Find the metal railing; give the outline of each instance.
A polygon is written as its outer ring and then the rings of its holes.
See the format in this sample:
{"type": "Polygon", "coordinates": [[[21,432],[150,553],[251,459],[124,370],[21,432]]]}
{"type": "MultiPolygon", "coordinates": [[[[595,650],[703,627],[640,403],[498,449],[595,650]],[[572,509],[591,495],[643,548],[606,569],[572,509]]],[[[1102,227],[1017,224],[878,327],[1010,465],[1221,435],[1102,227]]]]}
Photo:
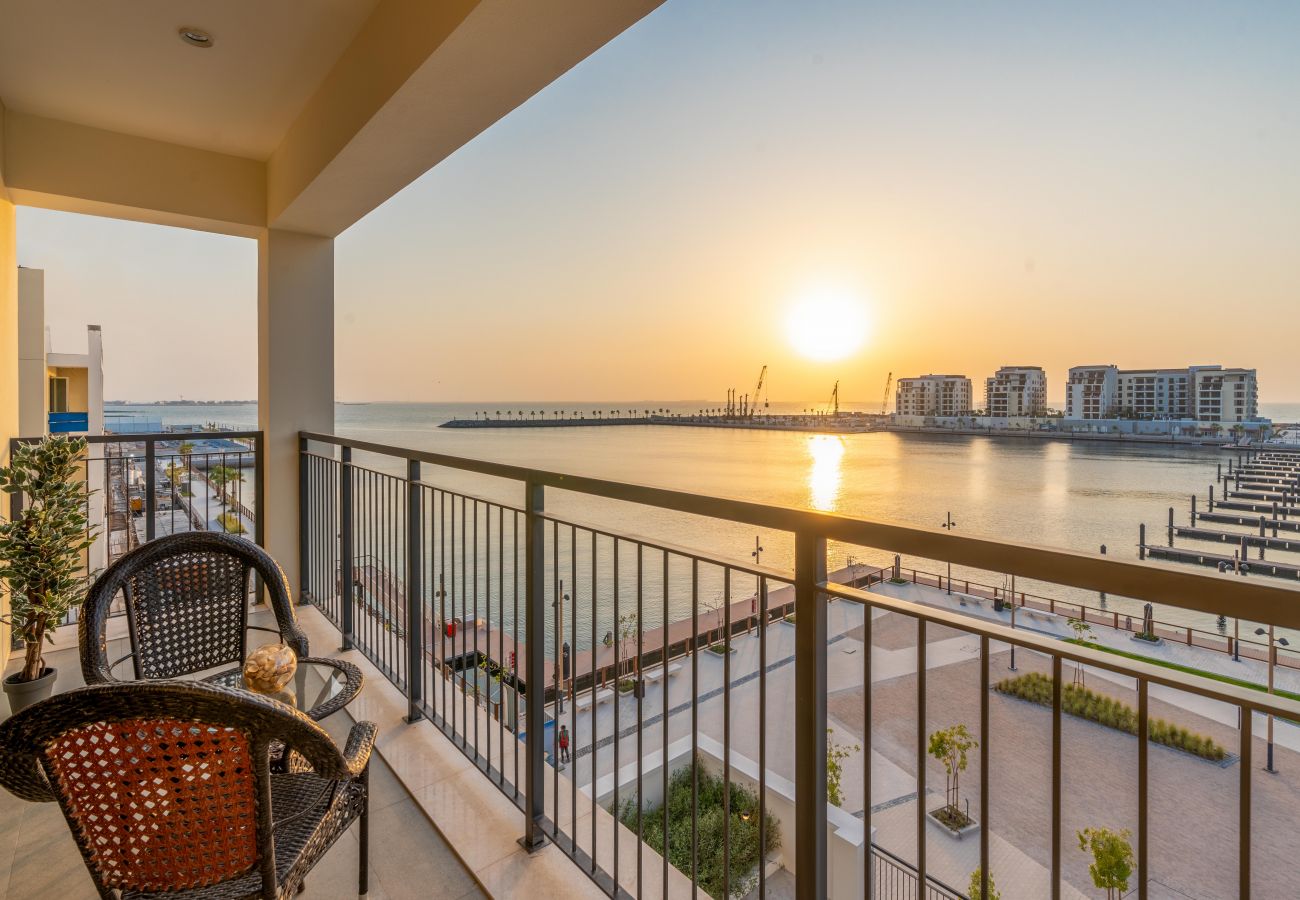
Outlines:
{"type": "MultiPolygon", "coordinates": [[[[1034,895],[1055,897],[1087,875],[1077,852],[1068,856],[1064,745],[1076,729],[1065,673],[1100,673],[1107,693],[1135,698],[1134,731],[1113,733],[1134,764],[1135,895],[1143,898],[1160,873],[1150,865],[1152,702],[1216,732],[1236,767],[1236,840],[1230,892],[1248,898],[1256,879],[1290,879],[1271,846],[1252,847],[1255,716],[1275,717],[1300,722],[1299,702],[871,591],[899,568],[863,566],[827,573],[827,543],[934,560],[1206,613],[1300,629],[1298,594],[1287,588],[1115,559],[544,471],[305,432],[300,435],[301,581],[305,594],[340,629],[344,646],[365,653],[408,697],[409,719],[427,718],[520,808],[525,846],[551,841],[609,896],[767,894],[769,864],[793,870],[799,898],[842,895],[845,847],[858,853],[848,871],[858,895],[883,898],[963,896],[943,882],[966,883],[930,817],[928,730],[965,679],[980,686],[962,708],[979,743],[976,808],[980,870],[1005,881],[1013,876],[990,869],[991,834],[1027,785],[996,795],[991,759],[1023,739],[993,732],[991,711],[1031,717],[1045,735],[1049,764],[1040,808],[1025,814],[1049,845],[1022,850],[1042,874],[1034,895]],[[577,496],[625,510],[624,522],[650,511],[784,532],[793,540],[793,564],[789,569],[740,561],[558,513],[577,496]],[[828,805],[828,698],[834,689],[837,717],[857,716],[866,748],[856,759],[862,825],[855,840],[846,813],[828,805]],[[1036,708],[998,694],[991,670],[1019,649],[1021,666],[1051,678],[1050,703],[1036,708]],[[915,792],[878,801],[871,777],[880,754],[914,780],[915,792]],[[903,742],[887,738],[886,697],[912,703],[915,733],[903,742]],[[706,776],[720,779],[721,814],[707,807],[706,776]],[[1235,727],[1207,719],[1206,706],[1235,710],[1235,727]],[[450,485],[467,477],[493,485],[482,490],[450,485]]],[[[1185,831],[1185,823],[1160,819],[1161,838],[1185,831]]],[[[1208,785],[1226,768],[1201,761],[1208,785]]]]}
{"type": "MultiPolygon", "coordinates": [[[[170,533],[217,530],[241,534],[263,544],[263,517],[258,514],[263,507],[264,485],[263,443],[261,431],[228,431],[177,434],[101,435],[86,436],[88,447],[82,466],[89,528],[97,530],[97,538],[86,553],[85,575],[90,579],[124,554],[147,541],[170,533]]],[[[20,514],[26,498],[10,494],[9,515],[20,514]]],[[[18,444],[37,442],[41,438],[17,438],[10,441],[11,452],[18,444]]]]}

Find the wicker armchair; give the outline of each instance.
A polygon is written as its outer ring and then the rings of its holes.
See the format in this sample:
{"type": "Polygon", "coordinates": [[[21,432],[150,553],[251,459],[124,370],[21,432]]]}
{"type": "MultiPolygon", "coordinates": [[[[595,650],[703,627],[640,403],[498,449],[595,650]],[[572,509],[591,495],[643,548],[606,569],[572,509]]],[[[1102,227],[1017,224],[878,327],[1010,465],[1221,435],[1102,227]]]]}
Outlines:
{"type": "Polygon", "coordinates": [[[242,663],[247,653],[247,631],[252,630],[273,631],[248,624],[249,575],[260,575],[278,625],[278,634],[301,658],[309,655],[307,638],[298,625],[287,581],[277,563],[260,547],[245,539],[215,532],[190,532],[163,537],[149,542],[119,558],[100,575],[88,591],[79,620],[80,657],[86,684],[118,682],[112,671],[117,664],[131,657],[136,680],[169,679],[224,665],[242,663]],[[105,632],[113,602],[120,593],[124,599],[131,649],[130,657],[109,661],[105,632]]]}
{"type": "Polygon", "coordinates": [[[368,892],[368,763],[377,731],[372,723],[356,723],[342,752],[314,722],[289,707],[258,695],[196,682],[101,684],[61,694],[25,710],[0,725],[0,785],[30,801],[58,801],[100,896],[125,900],[232,900],[238,898],[286,900],[298,891],[309,871],[354,821],[360,820],[359,895],[368,892]],[[269,768],[269,746],[280,740],[310,762],[311,772],[275,774],[269,768]]]}

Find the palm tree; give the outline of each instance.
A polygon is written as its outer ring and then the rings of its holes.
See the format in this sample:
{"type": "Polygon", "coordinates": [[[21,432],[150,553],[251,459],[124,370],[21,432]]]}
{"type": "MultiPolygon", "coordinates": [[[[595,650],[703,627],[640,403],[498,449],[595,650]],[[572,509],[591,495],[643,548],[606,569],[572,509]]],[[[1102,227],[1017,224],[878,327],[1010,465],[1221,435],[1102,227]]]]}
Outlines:
{"type": "Polygon", "coordinates": [[[237,468],[220,465],[211,467],[206,473],[207,481],[218,489],[222,509],[221,520],[224,528],[226,525],[227,505],[229,501],[229,485],[242,483],[244,477],[241,470],[237,468]]]}

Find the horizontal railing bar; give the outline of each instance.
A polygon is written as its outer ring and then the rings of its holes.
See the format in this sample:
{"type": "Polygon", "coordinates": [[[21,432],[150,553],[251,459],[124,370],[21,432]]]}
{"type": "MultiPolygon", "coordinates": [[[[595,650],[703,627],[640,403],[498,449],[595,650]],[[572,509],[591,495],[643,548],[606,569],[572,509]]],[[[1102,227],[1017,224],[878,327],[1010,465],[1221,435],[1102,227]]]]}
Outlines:
{"type": "MultiPolygon", "coordinates": [[[[217,438],[263,438],[263,432],[259,430],[237,431],[170,432],[127,434],[79,435],[90,444],[136,443],[150,441],[183,442],[195,440],[205,440],[217,438]]],[[[21,443],[39,443],[45,437],[19,437],[12,440],[21,443]]],[[[225,451],[230,453],[243,452],[252,452],[251,449],[247,451],[225,451]]],[[[205,451],[209,453],[218,453],[222,451],[205,451]]]]}
{"type": "Polygon", "coordinates": [[[772,506],[751,501],[713,497],[673,490],[539,470],[355,440],[311,432],[300,433],[307,440],[533,484],[789,532],[807,531],[839,542],[939,560],[1089,590],[1300,629],[1300,594],[1294,589],[1245,580],[1235,575],[1179,571],[1077,551],[1036,547],[899,524],[868,521],[837,514],[772,506]]]}
{"type": "Polygon", "coordinates": [[[1233,705],[1300,721],[1300,701],[1202,677],[1075,644],[1022,629],[1013,629],[999,622],[991,622],[950,611],[830,582],[821,582],[817,588],[827,595],[942,625],[977,636],[981,636],[1135,678],[1141,677],[1150,682],[1193,693],[1233,705]]]}
{"type": "Polygon", "coordinates": [[[543,516],[545,520],[556,524],[571,527],[602,537],[623,541],[690,560],[695,560],[706,564],[719,566],[761,578],[766,578],[788,585],[793,585],[794,577],[793,571],[749,563],[722,557],[715,557],[675,544],[626,533],[616,533],[596,527],[549,516],[543,516]]]}

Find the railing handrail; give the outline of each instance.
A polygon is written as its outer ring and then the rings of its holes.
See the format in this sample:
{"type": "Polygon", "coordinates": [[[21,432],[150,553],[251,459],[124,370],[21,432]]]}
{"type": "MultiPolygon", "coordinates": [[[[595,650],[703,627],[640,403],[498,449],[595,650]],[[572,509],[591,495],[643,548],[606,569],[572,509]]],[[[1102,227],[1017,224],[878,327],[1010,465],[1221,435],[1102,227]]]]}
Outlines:
{"type": "Polygon", "coordinates": [[[1300,629],[1300,591],[1224,574],[1178,571],[1074,550],[1037,547],[992,539],[953,534],[936,529],[863,519],[840,514],[806,510],[537,469],[304,431],[299,439],[515,481],[525,485],[547,487],[795,533],[805,533],[854,545],[867,546],[1060,584],[1209,613],[1300,629]]]}
{"type": "MultiPolygon", "coordinates": [[[[232,430],[230,431],[172,432],[89,435],[81,435],[89,444],[128,443],[151,441],[156,442],[183,442],[194,439],[206,439],[263,438],[262,430],[232,430]]],[[[16,443],[37,443],[46,438],[44,436],[32,437],[12,437],[11,446],[16,443]]]]}

